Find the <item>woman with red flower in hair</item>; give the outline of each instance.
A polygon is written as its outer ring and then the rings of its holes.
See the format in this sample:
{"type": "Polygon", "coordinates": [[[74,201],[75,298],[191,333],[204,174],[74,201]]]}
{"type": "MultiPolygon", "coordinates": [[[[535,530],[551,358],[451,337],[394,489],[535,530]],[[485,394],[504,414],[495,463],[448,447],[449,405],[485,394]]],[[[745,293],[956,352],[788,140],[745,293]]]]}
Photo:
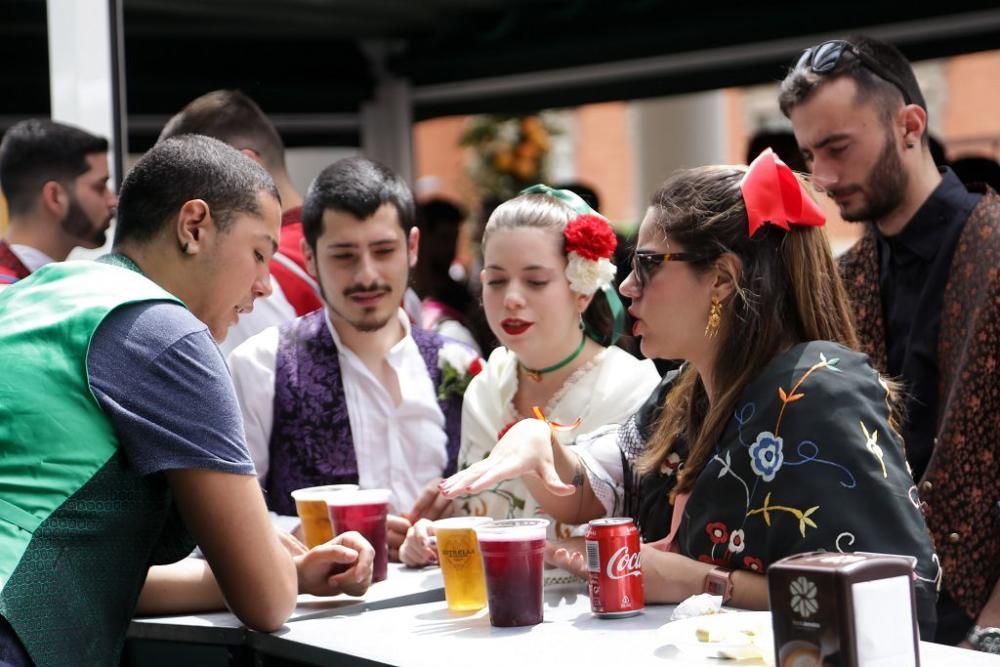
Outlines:
{"type": "MultiPolygon", "coordinates": [[[[626,419],[648,398],[660,379],[651,360],[640,361],[612,344],[621,332],[622,306],[612,287],[616,269],[611,261],[617,241],[610,224],[571,191],[535,186],[495,208],[484,230],[483,306],[490,329],[503,345],[492,352],[484,370],[472,380],[464,396],[459,469],[465,468],[486,458],[503,433],[515,422],[540,414],[550,424],[560,442],[572,443],[577,434],[626,419]]],[[[504,518],[533,516],[542,512],[521,480],[507,480],[459,500],[458,509],[468,514],[504,518]]],[[[425,525],[416,525],[401,550],[401,558],[411,566],[429,562],[435,555],[427,543],[425,525]]],[[[573,534],[573,526],[551,522],[553,537],[564,538],[573,534]]]]}

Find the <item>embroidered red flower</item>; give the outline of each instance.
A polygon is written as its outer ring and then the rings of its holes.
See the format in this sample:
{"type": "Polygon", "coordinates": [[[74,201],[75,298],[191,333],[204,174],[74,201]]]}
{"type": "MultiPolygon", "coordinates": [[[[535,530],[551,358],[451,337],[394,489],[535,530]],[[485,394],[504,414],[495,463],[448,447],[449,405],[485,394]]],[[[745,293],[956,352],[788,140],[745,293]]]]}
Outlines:
{"type": "Polygon", "coordinates": [[[504,435],[516,424],[521,420],[515,419],[503,427],[497,434],[497,441],[503,438],[504,435]]]}
{"type": "Polygon", "coordinates": [[[565,228],[566,250],[567,254],[575,252],[586,260],[595,261],[603,258],[608,259],[612,257],[617,245],[617,239],[608,222],[599,216],[590,214],[583,214],[570,221],[565,228]]]}
{"type": "Polygon", "coordinates": [[[764,573],[764,566],[761,560],[758,558],[750,556],[745,556],[743,560],[744,564],[746,568],[755,572],[764,573]]]}
{"type": "Polygon", "coordinates": [[[713,544],[724,544],[728,543],[729,537],[729,533],[725,524],[721,522],[713,522],[706,525],[706,530],[713,544]]]}

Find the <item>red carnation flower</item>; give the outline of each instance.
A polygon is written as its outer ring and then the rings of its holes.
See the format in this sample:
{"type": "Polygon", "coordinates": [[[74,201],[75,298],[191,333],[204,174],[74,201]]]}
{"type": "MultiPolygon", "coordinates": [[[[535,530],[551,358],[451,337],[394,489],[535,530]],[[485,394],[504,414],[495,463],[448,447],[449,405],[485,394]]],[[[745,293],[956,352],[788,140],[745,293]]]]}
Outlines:
{"type": "Polygon", "coordinates": [[[725,524],[721,522],[713,522],[706,525],[706,531],[714,544],[723,544],[729,542],[729,533],[725,524]]]}
{"type": "Polygon", "coordinates": [[[474,377],[480,373],[483,369],[483,364],[481,358],[477,357],[470,363],[468,367],[467,372],[470,377],[474,377]]]}
{"type": "Polygon", "coordinates": [[[565,230],[566,248],[567,254],[573,251],[586,260],[595,261],[602,258],[611,258],[617,245],[617,239],[609,223],[604,219],[596,215],[585,214],[577,217],[568,223],[565,230]]]}

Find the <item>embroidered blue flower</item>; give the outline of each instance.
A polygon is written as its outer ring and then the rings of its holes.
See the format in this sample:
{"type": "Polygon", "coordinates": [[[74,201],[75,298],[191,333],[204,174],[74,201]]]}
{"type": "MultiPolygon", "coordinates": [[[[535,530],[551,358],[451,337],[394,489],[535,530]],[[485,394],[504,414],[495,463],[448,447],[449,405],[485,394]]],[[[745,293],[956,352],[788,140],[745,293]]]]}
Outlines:
{"type": "Polygon", "coordinates": [[[781,437],[776,437],[773,433],[765,431],[758,434],[756,440],[750,447],[749,452],[751,460],[751,466],[755,474],[761,477],[764,482],[771,482],[783,463],[783,441],[781,437]]]}

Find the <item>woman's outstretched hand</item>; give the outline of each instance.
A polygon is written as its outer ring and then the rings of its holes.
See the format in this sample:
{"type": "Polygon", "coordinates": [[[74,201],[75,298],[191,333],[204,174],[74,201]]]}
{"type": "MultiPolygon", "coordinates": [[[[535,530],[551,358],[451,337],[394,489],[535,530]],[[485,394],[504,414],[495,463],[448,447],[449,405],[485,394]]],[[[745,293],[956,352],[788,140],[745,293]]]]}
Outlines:
{"type": "Polygon", "coordinates": [[[563,496],[572,495],[577,488],[561,480],[555,468],[551,430],[546,422],[536,419],[524,419],[511,427],[494,447],[488,457],[455,474],[441,483],[441,491],[444,496],[454,498],[464,494],[474,494],[490,488],[499,482],[529,475],[537,476],[552,495],[563,496]]]}

